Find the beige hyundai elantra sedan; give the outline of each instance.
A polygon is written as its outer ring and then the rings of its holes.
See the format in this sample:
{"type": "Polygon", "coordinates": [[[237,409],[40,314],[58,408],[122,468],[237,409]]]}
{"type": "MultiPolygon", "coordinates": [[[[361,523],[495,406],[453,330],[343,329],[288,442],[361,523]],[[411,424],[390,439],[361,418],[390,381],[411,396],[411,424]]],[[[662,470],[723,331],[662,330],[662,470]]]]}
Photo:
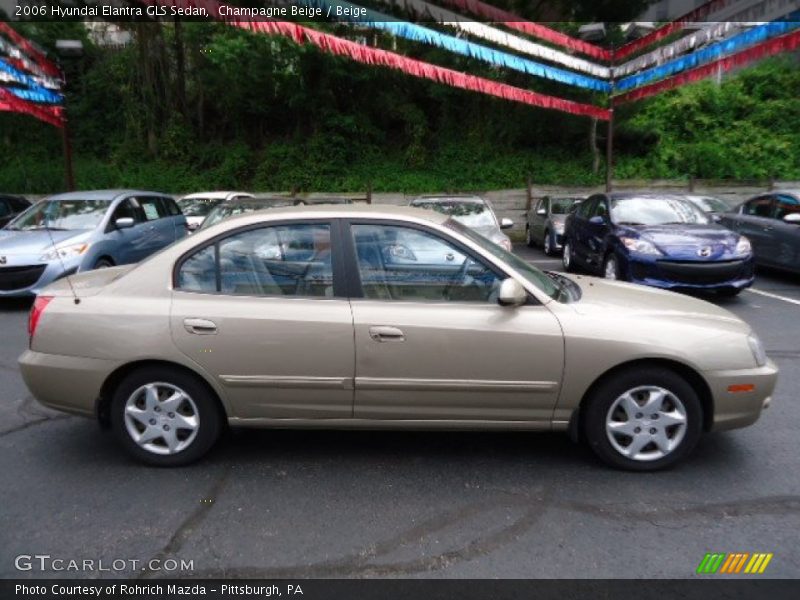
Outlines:
{"type": "Polygon", "coordinates": [[[701,300],[651,288],[581,276],[544,273],[442,214],[407,208],[322,206],[279,209],[232,218],[180,241],[136,266],[82,273],[50,285],[36,300],[30,315],[30,349],[19,358],[22,374],[33,395],[47,407],[95,418],[112,429],[128,452],[148,463],[165,466],[184,465],[207,453],[225,425],[278,428],[371,428],[562,431],[588,443],[601,459],[616,467],[642,471],[664,468],[687,456],[703,431],[732,429],[754,423],[770,400],[778,372],[749,326],[731,313],[701,300]]]}

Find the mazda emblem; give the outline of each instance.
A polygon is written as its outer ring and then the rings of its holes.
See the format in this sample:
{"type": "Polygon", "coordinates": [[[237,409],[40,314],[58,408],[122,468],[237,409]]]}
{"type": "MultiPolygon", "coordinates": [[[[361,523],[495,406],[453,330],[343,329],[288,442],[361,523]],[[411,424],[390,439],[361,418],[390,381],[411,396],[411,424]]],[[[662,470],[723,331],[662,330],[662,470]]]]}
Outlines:
{"type": "Polygon", "coordinates": [[[697,251],[698,256],[702,257],[706,257],[710,256],[712,252],[712,248],[710,246],[706,246],[701,248],[697,251]]]}
{"type": "Polygon", "coordinates": [[[7,262],[7,258],[4,256],[0,256],[0,265],[5,265],[7,262]]]}

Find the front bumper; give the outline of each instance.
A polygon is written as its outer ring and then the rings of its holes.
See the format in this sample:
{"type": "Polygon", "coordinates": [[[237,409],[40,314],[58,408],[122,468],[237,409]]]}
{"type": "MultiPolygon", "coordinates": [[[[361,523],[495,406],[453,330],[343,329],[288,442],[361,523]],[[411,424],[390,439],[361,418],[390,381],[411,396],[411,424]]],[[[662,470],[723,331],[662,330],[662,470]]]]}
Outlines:
{"type": "Polygon", "coordinates": [[[50,354],[27,350],[19,358],[20,372],[25,383],[37,401],[50,408],[83,416],[91,416],[95,414],[96,406],[103,384],[111,373],[121,364],[116,361],[50,354]]]}
{"type": "Polygon", "coordinates": [[[754,282],[754,264],[752,258],[714,261],[683,261],[634,255],[628,255],[623,263],[628,272],[627,281],[665,289],[706,291],[742,289],[749,287],[754,282]]]}
{"type": "Polygon", "coordinates": [[[47,263],[37,260],[38,257],[26,256],[20,257],[8,255],[6,264],[0,266],[0,297],[21,297],[37,295],[41,289],[59,278],[75,273],[79,268],[80,260],[65,261],[63,265],[60,261],[54,261],[47,263]]]}
{"type": "Polygon", "coordinates": [[[778,368],[769,358],[765,366],[751,369],[739,370],[705,371],[704,376],[709,385],[714,405],[713,421],[711,429],[717,431],[733,429],[747,426],[757,421],[763,408],[769,405],[772,397],[777,379],[778,368]],[[750,385],[754,386],[748,391],[730,391],[750,385]]]}

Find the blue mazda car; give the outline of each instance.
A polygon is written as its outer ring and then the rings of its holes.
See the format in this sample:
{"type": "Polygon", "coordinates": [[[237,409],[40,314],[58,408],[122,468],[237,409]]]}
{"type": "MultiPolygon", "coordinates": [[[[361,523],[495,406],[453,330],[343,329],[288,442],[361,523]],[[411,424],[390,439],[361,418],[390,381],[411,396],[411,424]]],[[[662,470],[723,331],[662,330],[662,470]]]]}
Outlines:
{"type": "Polygon", "coordinates": [[[713,291],[721,295],[733,296],[752,284],[754,276],[752,248],[748,239],[716,223],[687,198],[677,195],[610,193],[591,196],[567,217],[564,236],[563,266],[568,272],[580,267],[608,278],[675,290],[713,291]]]}
{"type": "Polygon", "coordinates": [[[28,296],[37,294],[42,287],[57,279],[77,272],[137,262],[186,235],[186,220],[174,200],[168,196],[153,192],[126,190],[107,190],[61,194],[40,201],[19,215],[0,231],[0,296],[28,296]]]}

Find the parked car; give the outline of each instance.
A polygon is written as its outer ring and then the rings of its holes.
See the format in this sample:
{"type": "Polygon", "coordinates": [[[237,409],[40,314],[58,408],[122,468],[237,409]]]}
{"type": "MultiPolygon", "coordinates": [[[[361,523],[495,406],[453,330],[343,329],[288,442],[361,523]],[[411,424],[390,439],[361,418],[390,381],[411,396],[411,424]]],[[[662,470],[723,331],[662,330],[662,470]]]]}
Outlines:
{"type": "Polygon", "coordinates": [[[31,206],[31,202],[22,197],[2,194],[0,197],[0,228],[4,227],[7,224],[16,216],[31,206]]]}
{"type": "Polygon", "coordinates": [[[687,456],[703,431],[739,428],[755,422],[773,393],[778,372],[749,326],[726,310],[692,297],[618,282],[542,272],[445,214],[406,208],[355,206],[321,206],[267,210],[231,219],[194,234],[132,269],[120,268],[76,275],[73,292],[89,301],[74,303],[72,289],[61,281],[50,286],[36,299],[29,319],[30,347],[20,358],[21,373],[32,394],[47,407],[95,418],[110,426],[122,445],[138,459],[161,466],[180,465],[199,458],[211,448],[224,425],[286,427],[559,430],[584,439],[602,459],[618,467],[644,471],[666,467],[687,456]]]}
{"type": "Polygon", "coordinates": [[[735,211],[722,215],[722,224],[747,237],[752,243],[756,264],[800,273],[800,190],[781,190],[759,195],[743,203],[735,211]]]}
{"type": "Polygon", "coordinates": [[[435,211],[452,217],[508,251],[512,249],[511,239],[500,230],[513,228],[514,222],[509,218],[498,219],[489,201],[477,196],[466,196],[423,196],[412,200],[409,206],[435,211]]]}
{"type": "Polygon", "coordinates": [[[186,195],[179,200],[178,204],[186,218],[188,229],[193,231],[199,228],[210,211],[216,206],[222,202],[242,198],[251,198],[255,196],[246,192],[224,191],[217,191],[215,192],[203,192],[186,195]]]}
{"type": "Polygon", "coordinates": [[[295,200],[290,198],[269,196],[267,197],[245,197],[232,199],[221,203],[214,207],[208,214],[200,227],[202,229],[207,228],[218,223],[223,220],[232,216],[263,210],[295,205],[295,200]]]}
{"type": "Polygon", "coordinates": [[[691,194],[683,196],[705,213],[712,217],[712,220],[719,222],[721,215],[731,210],[731,206],[720,199],[712,196],[691,194]]]}
{"type": "Polygon", "coordinates": [[[526,244],[531,247],[538,245],[542,246],[546,255],[553,255],[562,250],[563,246],[563,236],[566,217],[570,210],[583,199],[579,197],[554,197],[546,196],[538,200],[526,216],[526,244]]]}
{"type": "Polygon", "coordinates": [[[155,192],[127,190],[81,191],[59,195],[40,201],[18,216],[0,231],[0,296],[18,296],[35,295],[45,286],[55,280],[78,272],[137,262],[186,235],[186,221],[175,201],[171,197],[155,192]]]}
{"type": "Polygon", "coordinates": [[[293,205],[299,206],[310,205],[320,205],[324,204],[327,205],[352,204],[353,200],[345,197],[332,196],[328,197],[309,197],[293,199],[293,205]]]}
{"type": "Polygon", "coordinates": [[[682,196],[613,193],[594,195],[581,204],[575,212],[569,215],[566,222],[563,264],[567,271],[579,266],[608,278],[679,290],[713,291],[723,295],[735,295],[753,283],[753,255],[748,239],[714,222],[691,202],[682,196]]]}

